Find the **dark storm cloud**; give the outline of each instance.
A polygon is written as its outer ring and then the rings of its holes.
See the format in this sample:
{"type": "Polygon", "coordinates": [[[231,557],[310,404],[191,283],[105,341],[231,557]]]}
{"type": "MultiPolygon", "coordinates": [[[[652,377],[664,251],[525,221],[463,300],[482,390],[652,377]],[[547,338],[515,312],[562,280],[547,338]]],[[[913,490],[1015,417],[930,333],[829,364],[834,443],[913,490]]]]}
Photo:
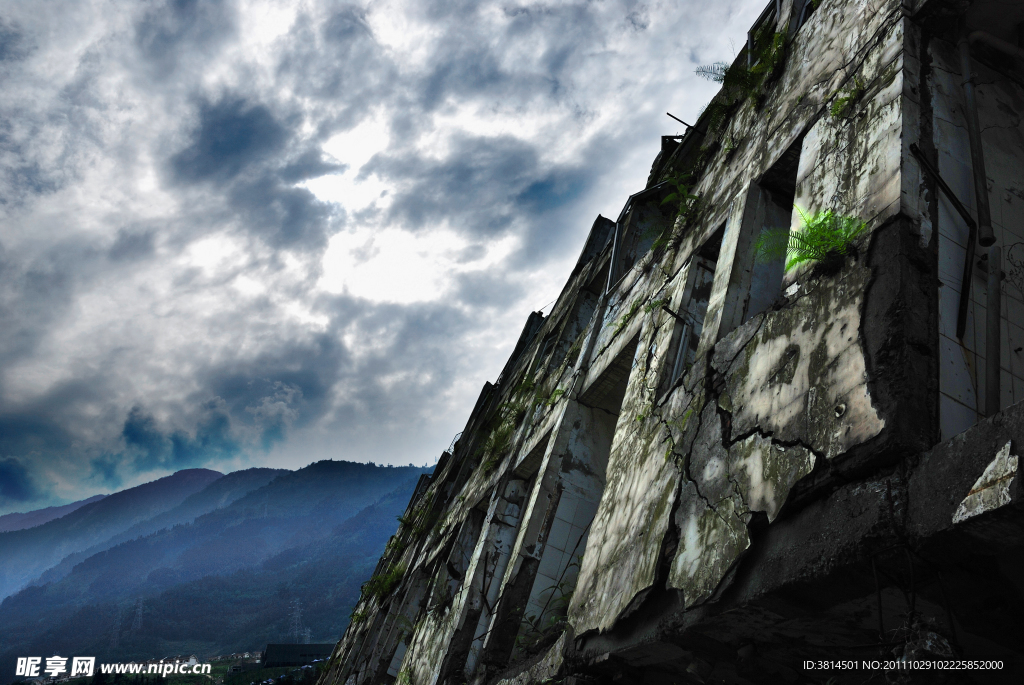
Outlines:
{"type": "Polygon", "coordinates": [[[560,254],[574,238],[554,228],[573,218],[565,216],[566,210],[574,210],[576,201],[588,191],[594,176],[587,158],[580,165],[551,167],[542,163],[536,149],[511,136],[463,138],[453,142],[451,155],[441,160],[408,155],[401,157],[376,156],[364,169],[399,181],[387,218],[410,228],[424,230],[444,220],[473,240],[490,240],[512,231],[521,235],[522,244],[508,266],[516,270],[526,267],[534,268],[560,254]]]}
{"type": "MultiPolygon", "coordinates": [[[[67,240],[48,245],[42,253],[26,258],[21,254],[10,252],[0,242],[0,312],[3,332],[0,336],[0,365],[8,366],[20,359],[32,356],[41,342],[73,308],[75,289],[85,275],[95,267],[92,260],[102,253],[101,249],[73,236],[67,240]]],[[[0,389],[4,386],[0,376],[0,389]]]]}
{"type": "MultiPolygon", "coordinates": [[[[353,5],[340,7],[323,25],[322,32],[324,40],[336,46],[341,50],[350,50],[355,45],[365,41],[373,41],[372,31],[367,24],[364,12],[359,8],[353,5]]],[[[348,56],[353,55],[349,51],[348,56]]]]}
{"type": "Polygon", "coordinates": [[[21,155],[22,149],[20,145],[12,141],[9,135],[3,130],[10,124],[0,121],[0,153],[7,153],[14,161],[0,170],[0,205],[19,205],[27,198],[53,192],[58,189],[58,181],[46,173],[38,162],[24,159],[21,155]]]}
{"type": "Polygon", "coordinates": [[[538,214],[563,207],[579,197],[581,193],[587,189],[587,185],[590,179],[581,169],[566,169],[548,173],[543,177],[532,182],[514,198],[514,205],[519,209],[538,214]]]}
{"type": "Polygon", "coordinates": [[[108,253],[110,259],[114,261],[138,260],[150,257],[154,251],[154,236],[152,231],[138,230],[131,230],[123,228],[118,230],[116,238],[108,253]]]}
{"type": "Polygon", "coordinates": [[[105,453],[91,459],[92,472],[103,484],[114,487],[120,486],[127,474],[160,470],[174,470],[196,467],[218,460],[228,459],[238,454],[242,448],[224,402],[221,398],[214,398],[198,404],[192,432],[179,429],[167,430],[160,426],[154,416],[139,405],[134,406],[125,418],[121,433],[124,450],[105,453]]]}
{"type": "Polygon", "coordinates": [[[15,61],[24,58],[28,51],[24,35],[16,26],[5,21],[0,16],[0,62],[11,61],[15,61]]]}
{"type": "Polygon", "coordinates": [[[165,459],[170,449],[170,440],[158,428],[155,418],[141,407],[137,405],[131,409],[122,429],[122,436],[128,448],[138,450],[141,454],[143,463],[158,463],[165,459]]]}
{"type": "MultiPolygon", "coordinates": [[[[75,451],[82,427],[80,409],[106,400],[111,390],[98,375],[84,375],[55,384],[47,392],[30,403],[20,406],[3,408],[0,412],[0,454],[21,459],[29,468],[52,464],[57,457],[75,451]]],[[[39,492],[46,491],[47,487],[40,487],[39,492]]]]}
{"type": "Polygon", "coordinates": [[[335,336],[321,334],[304,343],[293,342],[275,350],[270,350],[251,360],[229,362],[217,367],[210,367],[202,374],[207,382],[206,391],[224,400],[226,410],[236,417],[248,417],[249,421],[259,427],[259,420],[272,419],[275,424],[283,418],[282,411],[295,414],[299,426],[323,414],[332,385],[351,365],[348,352],[335,336]],[[268,409],[277,406],[278,414],[267,414],[268,409]]]}
{"type": "Polygon", "coordinates": [[[19,461],[11,458],[0,459],[0,507],[19,504],[37,499],[41,494],[31,479],[27,470],[19,461]]]}
{"type": "Polygon", "coordinates": [[[431,4],[433,17],[448,19],[445,24],[450,41],[446,49],[437,53],[432,75],[424,80],[420,89],[420,101],[424,109],[430,110],[440,102],[446,94],[465,94],[477,97],[497,96],[514,100],[542,96],[558,99],[564,97],[571,77],[568,73],[571,66],[590,50],[600,47],[605,31],[599,24],[593,8],[586,2],[552,6],[541,3],[501,7],[504,14],[510,20],[497,35],[476,36],[477,40],[460,40],[465,34],[467,18],[480,14],[480,3],[465,3],[458,5],[443,3],[431,4]],[[504,49],[515,48],[520,41],[541,38],[535,66],[527,70],[515,64],[502,66],[504,49]]]}
{"type": "Polygon", "coordinates": [[[206,181],[221,182],[230,181],[253,164],[281,151],[289,137],[289,132],[279,123],[264,105],[251,104],[238,97],[226,97],[218,102],[203,101],[199,107],[199,125],[189,146],[176,154],[170,160],[171,168],[177,180],[187,183],[206,181]]]}
{"type": "Polygon", "coordinates": [[[330,101],[334,107],[324,107],[322,113],[325,119],[321,124],[325,132],[339,125],[348,126],[354,125],[364,111],[394,89],[396,78],[396,69],[374,38],[361,8],[349,5],[335,9],[324,21],[319,22],[308,14],[300,14],[288,33],[277,68],[277,77],[303,95],[315,98],[324,106],[330,101]]]}
{"type": "Polygon", "coordinates": [[[51,454],[70,448],[74,438],[69,434],[60,420],[60,415],[54,416],[51,408],[43,402],[44,411],[40,411],[39,405],[21,408],[15,411],[4,412],[0,417],[0,453],[11,455],[51,454]]]}
{"type": "Polygon", "coordinates": [[[241,447],[232,435],[231,419],[221,399],[215,398],[200,405],[195,430],[191,434],[180,430],[174,432],[171,436],[172,446],[170,460],[162,463],[140,464],[140,470],[149,470],[160,467],[172,470],[197,466],[210,462],[228,458],[238,453],[241,447]]]}
{"type": "Polygon", "coordinates": [[[475,272],[461,275],[457,278],[457,286],[456,297],[459,301],[476,308],[507,308],[519,301],[524,296],[526,289],[522,283],[515,279],[510,279],[506,274],[487,272],[475,272]]]}
{"type": "Polygon", "coordinates": [[[577,196],[588,180],[579,170],[566,169],[548,170],[541,165],[536,149],[512,136],[496,137],[463,137],[453,142],[452,154],[440,160],[411,155],[375,157],[365,168],[367,172],[378,173],[398,181],[400,186],[390,210],[391,218],[413,228],[427,227],[445,218],[457,220],[455,225],[470,233],[484,236],[497,234],[509,227],[513,218],[548,210],[577,196]]]}
{"type": "Polygon", "coordinates": [[[507,74],[500,68],[494,55],[483,46],[471,45],[461,45],[456,42],[451,52],[438,56],[442,59],[418,88],[418,104],[423,111],[429,112],[441,105],[450,94],[471,92],[475,94],[483,94],[489,91],[504,91],[511,85],[507,74]]]}
{"type": "Polygon", "coordinates": [[[330,174],[344,172],[348,167],[343,164],[332,163],[325,160],[323,154],[317,150],[310,150],[297,157],[294,161],[287,164],[280,170],[279,176],[282,181],[288,183],[295,183],[330,174]]]}
{"type": "Polygon", "coordinates": [[[196,408],[188,419],[190,430],[162,424],[142,405],[133,406],[125,418],[121,430],[123,449],[102,454],[91,461],[93,471],[105,484],[117,486],[125,473],[188,468],[235,457],[248,446],[265,452],[282,441],[293,427],[303,425],[321,415],[332,385],[341,375],[345,351],[333,337],[322,335],[304,345],[293,344],[255,359],[208,367],[196,376],[205,384],[194,393],[190,405],[196,408]]]}

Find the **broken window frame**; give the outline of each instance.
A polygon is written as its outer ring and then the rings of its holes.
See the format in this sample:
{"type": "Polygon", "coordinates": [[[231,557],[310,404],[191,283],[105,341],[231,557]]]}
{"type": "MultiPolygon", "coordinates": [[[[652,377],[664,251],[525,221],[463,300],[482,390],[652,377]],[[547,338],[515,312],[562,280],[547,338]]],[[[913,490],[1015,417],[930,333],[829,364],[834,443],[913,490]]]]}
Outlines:
{"type": "MultiPolygon", "coordinates": [[[[611,259],[609,269],[609,279],[608,292],[614,290],[651,249],[657,238],[652,238],[643,250],[639,248],[647,241],[643,234],[638,234],[640,227],[634,221],[635,210],[644,205],[653,205],[660,209],[660,199],[671,191],[667,180],[633,194],[627,200],[615,224],[611,259]],[[659,198],[656,204],[649,196],[655,195],[659,198]]],[[[670,231],[673,219],[668,220],[670,231]]]]}
{"type": "Polygon", "coordinates": [[[675,320],[674,330],[666,359],[671,359],[671,365],[667,364],[662,368],[667,370],[659,384],[659,395],[661,400],[676,387],[687,371],[686,359],[691,348],[695,362],[700,339],[704,335],[711,290],[703,305],[703,318],[697,323],[693,305],[695,301],[694,292],[700,272],[708,274],[707,283],[712,289],[716,276],[726,227],[724,223],[709,236],[687,261],[686,268],[685,284],[675,310],[671,310],[675,320]],[[688,344],[692,339],[692,330],[699,325],[701,329],[697,341],[697,348],[692,348],[688,344]],[[707,253],[714,247],[716,254],[714,259],[707,253]]]}
{"type": "Polygon", "coordinates": [[[803,0],[801,5],[798,0],[793,7],[793,13],[791,17],[791,24],[790,35],[797,33],[807,22],[812,14],[815,12],[821,0],[803,0]]]}
{"type": "Polygon", "coordinates": [[[557,327],[556,343],[552,346],[553,353],[546,367],[549,373],[555,370],[568,356],[569,351],[579,336],[586,334],[587,328],[598,306],[599,296],[586,288],[581,288],[567,317],[557,327]]]}

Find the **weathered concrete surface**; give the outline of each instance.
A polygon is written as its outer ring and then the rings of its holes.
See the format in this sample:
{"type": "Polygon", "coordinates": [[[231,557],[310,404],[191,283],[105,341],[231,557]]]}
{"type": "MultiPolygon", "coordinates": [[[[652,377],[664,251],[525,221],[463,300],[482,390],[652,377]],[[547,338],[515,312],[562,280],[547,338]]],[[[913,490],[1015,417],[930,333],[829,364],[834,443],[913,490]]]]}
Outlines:
{"type": "Polygon", "coordinates": [[[814,454],[799,446],[782,446],[765,437],[755,434],[735,443],[727,450],[723,445],[721,421],[717,408],[709,402],[700,416],[701,427],[688,463],[690,479],[683,488],[674,520],[680,531],[679,545],[670,570],[667,587],[683,590],[686,606],[690,607],[707,599],[750,543],[747,526],[755,512],[763,512],[770,523],[776,517],[795,482],[812,471],[815,461],[814,454]]]}
{"type": "Polygon", "coordinates": [[[536,683],[554,682],[563,667],[564,661],[564,653],[566,649],[569,634],[563,633],[554,644],[547,651],[541,659],[510,678],[503,678],[497,681],[494,685],[532,685],[536,683]]]}
{"type": "MultiPolygon", "coordinates": [[[[568,682],[729,683],[824,682],[801,669],[802,659],[972,655],[1019,659],[1024,590],[1015,570],[1024,562],[1019,464],[1024,412],[1021,404],[937,447],[939,437],[972,425],[948,418],[949,379],[939,372],[949,353],[940,336],[952,282],[941,258],[953,240],[947,212],[908,151],[912,142],[934,158],[937,143],[960,134],[941,119],[955,117],[956,76],[948,68],[948,22],[966,7],[950,0],[823,0],[803,27],[793,26],[778,79],[737,100],[721,93],[688,136],[657,159],[645,194],[617,226],[599,216],[576,267],[548,317],[533,314],[495,386],[487,385],[458,443],[411,506],[333,658],[324,685],[568,682]],[[867,229],[844,260],[802,266],[770,278],[753,262],[757,236],[778,222],[800,227],[792,202],[811,212],[825,208],[865,221],[867,229]],[[678,170],[692,172],[701,201],[655,241],[643,225],[665,220],[656,184],[678,170]],[[397,568],[404,572],[394,588],[379,583],[397,568]],[[721,128],[712,131],[710,111],[724,112],[721,128]]],[[[984,115],[1010,150],[997,152],[1002,216],[1014,217],[1018,130],[1002,124],[1019,116],[1024,96],[995,65],[985,74],[984,115]]],[[[792,18],[798,5],[782,0],[781,15],[792,18]]],[[[832,672],[838,683],[866,675],[832,672]]]]}
{"type": "Polygon", "coordinates": [[[886,423],[871,403],[864,354],[859,337],[864,293],[871,271],[858,264],[849,267],[838,281],[831,283],[825,280],[805,286],[805,291],[787,308],[766,314],[758,332],[727,368],[720,368],[726,377],[726,390],[719,402],[732,414],[731,440],[759,431],[785,443],[802,443],[818,454],[831,459],[879,434],[886,423]]]}
{"type": "Polygon", "coordinates": [[[730,448],[728,469],[730,479],[735,480],[737,490],[745,495],[744,499],[747,510],[765,513],[769,522],[775,519],[787,499],[789,491],[795,483],[811,472],[815,464],[815,456],[806,449],[799,446],[783,446],[767,438],[755,434],[744,440],[736,442],[730,448]]]}
{"type": "MultiPolygon", "coordinates": [[[[671,594],[652,594],[631,618],[605,634],[585,636],[574,659],[602,677],[642,677],[652,663],[672,663],[673,673],[684,673],[694,662],[730,682],[796,682],[803,659],[878,659],[879,608],[886,634],[898,639],[901,651],[884,651],[889,658],[914,651],[930,633],[956,645],[954,653],[977,659],[1003,659],[1003,669],[952,682],[1014,683],[1024,674],[1024,628],[1016,618],[1024,603],[1024,587],[1016,570],[1024,552],[1024,496],[1019,475],[1010,481],[1008,502],[960,523],[953,523],[954,511],[1005,444],[1024,444],[1024,404],[1019,404],[909,462],[906,467],[850,484],[757,532],[749,550],[716,600],[683,612],[681,599],[671,594]],[[918,628],[907,627],[907,609],[913,593],[916,605],[918,628]],[[619,655],[619,664],[608,664],[608,653],[619,655]]],[[[837,682],[866,683],[871,674],[830,672],[837,682]]],[[[916,682],[939,682],[926,677],[916,682]]]]}
{"type": "MultiPolygon", "coordinates": [[[[609,461],[606,491],[617,492],[617,497],[603,497],[594,520],[569,614],[570,622],[577,633],[610,627],[637,595],[653,583],[664,536],[668,529],[681,475],[672,461],[665,459],[658,445],[663,442],[663,432],[649,432],[643,445],[636,445],[628,429],[621,431],[622,439],[614,443],[609,461]]],[[[620,423],[639,423],[627,408],[619,417],[620,423]]],[[[626,408],[635,406],[627,400],[626,408]]]]}

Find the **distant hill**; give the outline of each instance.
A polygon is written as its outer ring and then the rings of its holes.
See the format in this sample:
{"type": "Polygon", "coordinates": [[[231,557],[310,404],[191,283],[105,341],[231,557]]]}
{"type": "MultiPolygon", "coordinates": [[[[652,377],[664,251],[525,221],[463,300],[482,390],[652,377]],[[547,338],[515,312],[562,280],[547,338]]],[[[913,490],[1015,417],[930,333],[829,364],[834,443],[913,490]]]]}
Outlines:
{"type": "Polygon", "coordinates": [[[87,504],[103,499],[105,495],[99,494],[83,500],[60,506],[55,506],[23,513],[11,513],[0,516],[0,533],[34,527],[66,515],[87,504]]]}
{"type": "Polygon", "coordinates": [[[181,470],[166,477],[116,493],[82,507],[62,517],[32,528],[0,533],[0,597],[5,597],[18,590],[69,554],[85,549],[179,505],[187,498],[223,476],[220,472],[205,469],[181,470]]]}
{"type": "Polygon", "coordinates": [[[112,660],[160,657],[173,653],[210,654],[261,648],[266,642],[287,642],[293,599],[300,603],[304,625],[311,628],[314,641],[336,641],[358,596],[360,584],[367,580],[418,479],[427,469],[411,467],[397,468],[327,461],[281,475],[223,507],[181,524],[117,545],[83,559],[58,581],[28,588],[0,602],[0,673],[27,649],[60,650],[112,660]],[[120,624],[116,648],[112,648],[114,625],[120,624]]]}
{"type": "Polygon", "coordinates": [[[253,468],[230,473],[214,481],[204,489],[190,496],[177,506],[152,518],[140,522],[128,529],[82,551],[68,555],[60,563],[44,572],[33,584],[55,582],[69,574],[74,566],[93,555],[127,541],[133,540],[176,525],[191,522],[197,517],[228,505],[245,495],[261,487],[280,475],[291,472],[283,469],[253,468]]]}

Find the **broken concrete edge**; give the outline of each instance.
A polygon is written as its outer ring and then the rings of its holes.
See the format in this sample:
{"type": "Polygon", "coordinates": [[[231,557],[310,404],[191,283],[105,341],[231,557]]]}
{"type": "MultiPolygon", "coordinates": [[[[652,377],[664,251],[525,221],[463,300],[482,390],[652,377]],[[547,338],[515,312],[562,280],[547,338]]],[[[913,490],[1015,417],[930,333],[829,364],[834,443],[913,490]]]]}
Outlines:
{"type": "MultiPolygon", "coordinates": [[[[794,487],[793,495],[785,503],[785,510],[797,509],[813,499],[880,468],[895,466],[914,444],[922,444],[924,436],[919,432],[908,437],[891,428],[854,447],[843,459],[825,460],[820,453],[816,453],[814,472],[794,487]],[[864,455],[864,460],[857,459],[858,454],[864,455]],[[842,468],[831,468],[836,464],[841,464],[842,468]]],[[[715,375],[720,376],[726,365],[725,360],[734,360],[744,345],[734,343],[733,337],[749,343],[761,328],[763,321],[758,321],[745,328],[739,329],[718,344],[725,348],[724,353],[711,356],[711,370],[703,375],[706,384],[700,404],[707,408],[714,402],[716,409],[728,421],[728,413],[723,408],[720,394],[715,393],[715,375]]],[[[895,216],[871,236],[901,236],[905,234],[905,218],[895,216]]],[[[755,434],[778,442],[775,437],[756,428],[723,443],[729,447],[755,434]]],[[[685,438],[677,441],[684,444],[683,451],[688,454],[700,428],[698,423],[696,428],[685,432],[690,433],[689,445],[685,438]]],[[[868,290],[878,282],[876,273],[883,265],[873,264],[871,279],[864,290],[868,290]]],[[[686,480],[680,487],[685,487],[688,482],[696,486],[696,482],[688,471],[688,464],[683,460],[682,465],[686,480]]],[[[800,446],[814,453],[813,449],[797,440],[780,442],[783,447],[800,446]]],[[[669,428],[669,422],[659,415],[662,407],[658,406],[652,416],[669,428]]],[[[862,341],[868,337],[863,327],[857,327],[862,341]]],[[[894,251],[886,250],[887,261],[892,260],[894,251]]],[[[872,357],[879,355],[879,345],[874,345],[872,357]]],[[[873,242],[868,256],[878,253],[873,242]]],[[[867,306],[868,297],[864,297],[862,313],[867,306]]],[[[904,249],[895,251],[896,257],[908,247],[900,245],[904,249]]],[[[629,609],[635,608],[635,602],[630,602],[629,609]]],[[[737,559],[730,568],[741,562],[737,559]]],[[[705,412],[697,410],[698,417],[705,412]]],[[[685,456],[675,453],[677,459],[685,456]]],[[[720,588],[713,593],[720,595],[720,588]]],[[[670,438],[673,448],[676,442],[670,438]]],[[[626,617],[619,616],[616,622],[626,617]]],[[[886,413],[891,416],[899,412],[886,413]]],[[[886,291],[891,295],[894,291],[886,291]]]]}
{"type": "MultiPolygon", "coordinates": [[[[1012,516],[1016,522],[1024,511],[1024,494],[1019,467],[1005,483],[1007,498],[961,522],[954,522],[954,514],[992,463],[1024,445],[1024,401],[925,453],[909,457],[902,465],[844,485],[798,511],[791,511],[771,524],[753,528],[748,552],[737,560],[710,599],[695,607],[686,607],[682,592],[662,585],[652,588],[641,605],[604,632],[593,631],[576,637],[565,659],[581,672],[598,666],[612,655],[664,642],[697,653],[706,647],[706,628],[723,620],[742,625],[744,611],[762,611],[766,607],[794,609],[792,599],[808,593],[800,589],[809,583],[829,586],[833,604],[865,593],[866,587],[850,581],[850,574],[880,554],[909,552],[922,563],[942,564],[951,549],[960,548],[965,558],[979,548],[1008,547],[1019,542],[1023,534],[1018,523],[1016,535],[1007,536],[1003,521],[1012,516]],[[841,528],[852,534],[840,536],[833,534],[841,528]]],[[[842,644],[818,648],[817,655],[834,659],[842,644]]],[[[807,647],[808,659],[816,653],[812,646],[807,647]]]]}

